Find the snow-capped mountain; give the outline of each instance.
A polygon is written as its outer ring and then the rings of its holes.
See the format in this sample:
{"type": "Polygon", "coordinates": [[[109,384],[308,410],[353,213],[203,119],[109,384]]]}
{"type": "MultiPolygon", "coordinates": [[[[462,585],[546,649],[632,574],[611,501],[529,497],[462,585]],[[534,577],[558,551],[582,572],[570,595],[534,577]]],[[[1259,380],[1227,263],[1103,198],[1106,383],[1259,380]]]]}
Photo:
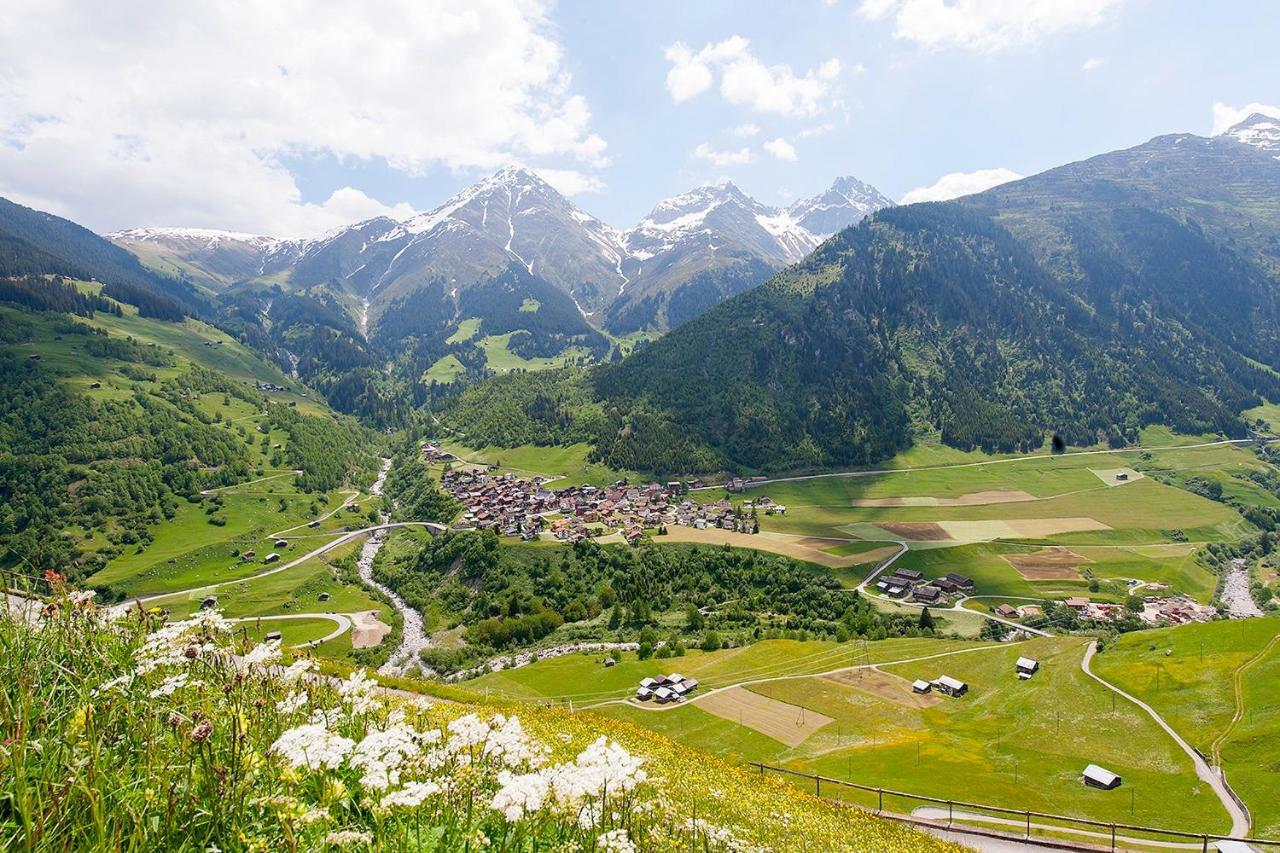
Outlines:
{"type": "Polygon", "coordinates": [[[1263,150],[1280,159],[1280,119],[1260,113],[1254,113],[1244,120],[1225,131],[1222,136],[1263,150]]]}
{"type": "Polygon", "coordinates": [[[827,236],[891,202],[855,178],[840,178],[825,192],[782,209],[761,204],[730,183],[701,187],[659,203],[636,227],[623,234],[586,213],[529,169],[510,165],[459,192],[436,209],[399,221],[380,216],[307,241],[288,241],[251,234],[186,228],[133,229],[107,236],[161,267],[187,275],[217,290],[248,279],[295,289],[328,286],[349,294],[357,305],[367,299],[373,329],[380,314],[428,289],[433,313],[460,311],[463,291],[492,282],[516,264],[529,276],[565,293],[589,322],[620,332],[668,328],[761,281],[778,269],[803,258],[827,236]]]}
{"type": "Polygon", "coordinates": [[[262,235],[213,229],[160,227],[131,229],[104,235],[110,240],[130,250],[163,271],[179,273],[211,289],[219,289],[240,280],[267,275],[287,269],[300,254],[304,244],[262,235]]]}
{"type": "Polygon", "coordinates": [[[728,297],[758,284],[778,269],[807,256],[823,239],[892,203],[878,191],[854,178],[844,177],[818,196],[801,200],[784,209],[761,204],[730,182],[700,187],[659,203],[651,213],[623,237],[630,261],[624,267],[633,280],[609,306],[607,325],[612,331],[625,332],[641,328],[670,328],[728,297]]]}

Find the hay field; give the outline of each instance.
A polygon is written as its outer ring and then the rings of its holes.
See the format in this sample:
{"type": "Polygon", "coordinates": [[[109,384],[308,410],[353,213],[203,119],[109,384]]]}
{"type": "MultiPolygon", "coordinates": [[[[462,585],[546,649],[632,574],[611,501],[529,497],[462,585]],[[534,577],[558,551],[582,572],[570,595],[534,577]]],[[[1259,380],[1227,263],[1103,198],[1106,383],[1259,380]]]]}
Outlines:
{"type": "Polygon", "coordinates": [[[798,746],[823,727],[833,722],[832,718],[817,712],[776,700],[740,687],[735,687],[696,699],[696,704],[701,710],[750,728],[790,747],[798,746]]]}

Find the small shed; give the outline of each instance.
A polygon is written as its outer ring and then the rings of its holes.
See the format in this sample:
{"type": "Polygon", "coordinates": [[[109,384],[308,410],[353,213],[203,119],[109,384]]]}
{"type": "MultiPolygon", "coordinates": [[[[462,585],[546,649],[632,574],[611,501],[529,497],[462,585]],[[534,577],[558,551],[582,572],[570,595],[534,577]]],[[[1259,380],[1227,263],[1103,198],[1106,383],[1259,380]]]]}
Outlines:
{"type": "Polygon", "coordinates": [[[276,539],[274,545],[279,548],[284,548],[288,547],[288,540],[282,539],[276,539]]]}
{"type": "Polygon", "coordinates": [[[327,592],[321,592],[318,596],[318,600],[322,602],[326,602],[330,600],[331,594],[327,592]]]}
{"type": "Polygon", "coordinates": [[[1032,675],[1038,671],[1039,667],[1038,661],[1024,657],[1019,657],[1016,662],[1015,667],[1017,674],[1020,679],[1029,679],[1032,675]]]}
{"type": "Polygon", "coordinates": [[[612,667],[616,665],[616,660],[611,657],[607,657],[603,662],[604,667],[612,667]]]}
{"type": "Polygon", "coordinates": [[[675,694],[667,687],[659,687],[653,694],[656,702],[665,703],[670,701],[675,698],[675,694]]]}
{"type": "Polygon", "coordinates": [[[684,681],[684,676],[678,673],[673,673],[666,677],[669,683],[674,684],[684,681]]]}
{"type": "Polygon", "coordinates": [[[280,555],[274,552],[267,555],[264,559],[264,563],[274,563],[280,559],[280,555]]]}
{"type": "Polygon", "coordinates": [[[655,679],[650,677],[646,677],[640,681],[640,687],[647,689],[651,688],[655,686],[655,679]]]}
{"type": "Polygon", "coordinates": [[[217,598],[214,596],[208,596],[201,600],[201,609],[210,609],[217,605],[217,598]]]}
{"type": "Polygon", "coordinates": [[[962,696],[966,694],[968,690],[968,686],[966,683],[948,676],[943,675],[938,677],[933,683],[940,691],[949,696],[956,697],[962,696]]]}
{"type": "Polygon", "coordinates": [[[308,523],[308,528],[317,528],[320,524],[319,520],[314,520],[308,523]]]}
{"type": "Polygon", "coordinates": [[[687,691],[691,692],[697,689],[699,685],[698,679],[692,678],[684,678],[683,684],[687,691]]]}
{"type": "Polygon", "coordinates": [[[674,693],[678,696],[684,696],[689,690],[684,682],[678,682],[671,688],[673,693],[674,693]]]}
{"type": "Polygon", "coordinates": [[[640,701],[649,701],[653,696],[653,691],[646,687],[639,687],[636,691],[636,699],[640,701]]]}
{"type": "Polygon", "coordinates": [[[1085,785],[1105,790],[1111,790],[1119,787],[1122,781],[1120,776],[1095,764],[1090,764],[1083,770],[1083,781],[1085,785]]]}
{"type": "Polygon", "coordinates": [[[919,694],[926,694],[930,692],[932,688],[931,682],[921,679],[917,679],[912,684],[913,692],[919,694]]]}
{"type": "Polygon", "coordinates": [[[277,642],[282,639],[282,632],[277,630],[269,632],[264,635],[264,640],[268,642],[276,641],[277,642]]]}

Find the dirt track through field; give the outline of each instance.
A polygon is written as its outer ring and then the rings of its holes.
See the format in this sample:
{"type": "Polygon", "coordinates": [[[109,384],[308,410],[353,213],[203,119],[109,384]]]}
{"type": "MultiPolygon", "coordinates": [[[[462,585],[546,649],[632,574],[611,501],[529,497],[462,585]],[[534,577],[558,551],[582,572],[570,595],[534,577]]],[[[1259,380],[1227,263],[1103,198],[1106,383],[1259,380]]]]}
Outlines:
{"type": "Polygon", "coordinates": [[[954,498],[944,498],[921,496],[913,497],[909,496],[899,497],[854,499],[851,505],[859,507],[942,507],[971,506],[1041,500],[1035,496],[1021,490],[989,490],[962,495],[954,498]]]}
{"type": "Polygon", "coordinates": [[[873,668],[850,670],[822,677],[822,680],[850,687],[896,704],[914,708],[923,708],[940,703],[941,698],[933,694],[918,694],[913,691],[911,682],[899,676],[873,668]]]}
{"type": "Polygon", "coordinates": [[[1069,549],[1061,547],[1048,547],[1035,552],[1004,555],[1004,559],[1026,580],[1080,579],[1078,567],[1087,560],[1069,549]]]}
{"type": "Polygon", "coordinates": [[[758,694],[741,687],[734,687],[702,698],[697,704],[698,708],[727,720],[750,728],[791,747],[798,746],[818,730],[835,720],[814,711],[758,694]]]}
{"type": "Polygon", "coordinates": [[[772,532],[753,534],[710,528],[702,530],[681,525],[669,525],[665,536],[658,537],[655,541],[684,542],[755,549],[814,563],[831,568],[844,568],[855,565],[874,562],[892,556],[896,548],[883,548],[851,555],[835,555],[820,549],[852,543],[858,540],[798,536],[772,532]]]}

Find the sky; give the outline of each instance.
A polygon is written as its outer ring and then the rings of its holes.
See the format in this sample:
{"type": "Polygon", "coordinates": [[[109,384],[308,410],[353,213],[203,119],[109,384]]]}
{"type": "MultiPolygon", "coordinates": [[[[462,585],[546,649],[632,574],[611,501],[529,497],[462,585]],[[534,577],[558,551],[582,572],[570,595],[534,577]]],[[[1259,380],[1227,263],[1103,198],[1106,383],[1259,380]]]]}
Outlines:
{"type": "Polygon", "coordinates": [[[1255,110],[1280,114],[1280,11],[1273,0],[715,0],[637,2],[512,0],[272,0],[207,0],[198,4],[151,0],[6,0],[0,7],[0,196],[75,220],[101,233],[132,227],[183,225],[305,238],[380,214],[402,218],[436,206],[462,188],[510,162],[532,167],[583,209],[617,228],[631,227],[660,200],[707,182],[730,180],[766,204],[783,205],[824,190],[837,176],[856,175],[898,202],[949,198],[1168,133],[1211,134],[1255,110]]]}

